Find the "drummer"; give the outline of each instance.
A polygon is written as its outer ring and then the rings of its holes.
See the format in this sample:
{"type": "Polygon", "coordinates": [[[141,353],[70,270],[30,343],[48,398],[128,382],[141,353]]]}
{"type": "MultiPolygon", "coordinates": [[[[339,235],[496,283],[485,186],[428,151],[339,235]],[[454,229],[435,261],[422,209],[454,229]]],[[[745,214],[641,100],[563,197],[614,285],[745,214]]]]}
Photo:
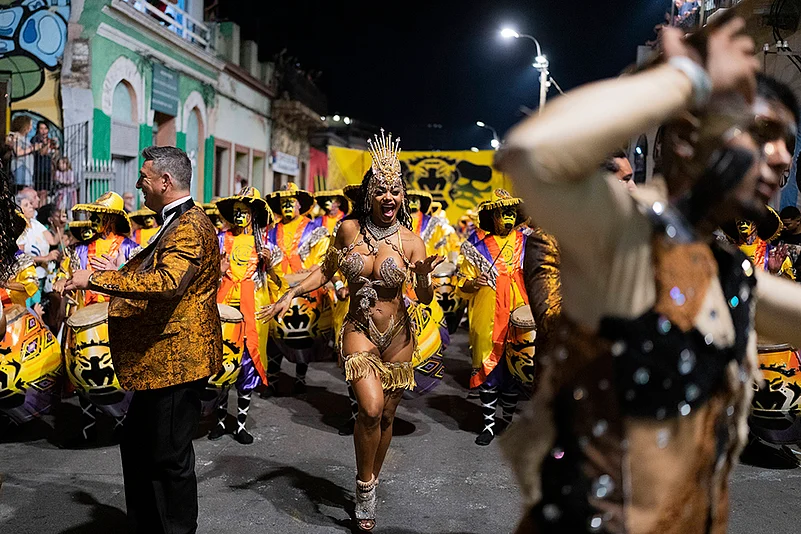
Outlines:
{"type": "MultiPolygon", "coordinates": [[[[305,216],[314,206],[314,196],[307,191],[301,190],[293,183],[289,183],[284,190],[275,192],[266,199],[268,205],[279,220],[268,233],[267,242],[274,247],[274,254],[280,254],[280,261],[275,261],[276,274],[282,281],[282,285],[290,286],[288,278],[306,273],[315,265],[321,265],[329,246],[330,238],[328,230],[322,226],[320,217],[314,221],[305,216]]],[[[269,398],[276,393],[280,367],[284,356],[296,364],[296,376],[293,390],[295,394],[305,393],[308,364],[316,353],[324,351],[328,340],[320,338],[314,339],[315,349],[307,350],[293,348],[282,342],[278,336],[271,335],[269,342],[267,375],[269,382],[267,387],[261,394],[262,398],[269,398]]],[[[321,289],[311,295],[317,302],[319,312],[330,307],[325,289],[321,289]]],[[[276,329],[276,321],[271,323],[276,329]]]]}
{"type": "Polygon", "coordinates": [[[495,420],[497,404],[500,398],[504,428],[510,424],[516,408],[522,383],[530,377],[516,377],[504,360],[509,339],[510,319],[514,311],[528,304],[522,270],[524,259],[528,229],[520,226],[526,221],[521,210],[523,202],[502,189],[496,189],[491,200],[483,202],[478,207],[479,227],[487,233],[483,240],[474,232],[462,246],[459,287],[472,302],[469,321],[473,368],[470,383],[470,389],[478,389],[484,420],[484,428],[475,440],[478,445],[488,445],[497,434],[495,420]]]}
{"type": "MultiPolygon", "coordinates": [[[[253,390],[261,383],[267,384],[265,351],[260,350],[267,342],[268,326],[256,324],[255,310],[270,303],[271,287],[277,292],[278,288],[270,276],[272,256],[264,242],[264,233],[272,217],[257,188],[246,187],[237,195],[219,200],[217,204],[220,214],[231,228],[219,234],[223,278],[217,296],[217,302],[239,309],[244,317],[245,329],[245,345],[240,372],[236,384],[238,398],[237,403],[237,429],[233,434],[235,440],[242,444],[251,444],[254,438],[245,428],[253,390]]],[[[221,439],[225,432],[225,421],[227,414],[227,390],[217,411],[217,423],[207,436],[211,440],[221,439]]]]}
{"type": "Polygon", "coordinates": [[[325,227],[331,236],[334,236],[341,220],[350,213],[350,202],[341,189],[339,190],[333,190],[317,192],[314,196],[319,207],[323,210],[323,214],[319,217],[321,226],[325,227]]]}
{"type": "MultiPolygon", "coordinates": [[[[67,281],[75,270],[83,269],[94,270],[115,270],[130,258],[139,245],[127,236],[131,229],[130,221],[124,209],[124,202],[121,196],[114,192],[107,192],[90,204],[77,204],[72,209],[74,218],[82,218],[90,220],[96,235],[89,241],[75,245],[65,256],[60,267],[53,290],[61,294],[67,281]]],[[[109,300],[104,295],[87,290],[74,299],[80,309],[90,304],[109,300]]]]}
{"type": "Polygon", "coordinates": [[[128,214],[133,224],[134,230],[131,237],[136,243],[143,247],[147,246],[150,240],[158,231],[160,227],[157,221],[155,212],[146,207],[128,214]]]}

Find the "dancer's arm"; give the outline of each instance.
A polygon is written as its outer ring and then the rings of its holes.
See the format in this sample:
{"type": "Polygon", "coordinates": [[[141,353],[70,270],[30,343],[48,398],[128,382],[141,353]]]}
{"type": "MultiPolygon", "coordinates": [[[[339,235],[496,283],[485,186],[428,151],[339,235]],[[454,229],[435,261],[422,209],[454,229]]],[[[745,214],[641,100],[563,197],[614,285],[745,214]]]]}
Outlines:
{"type": "Polygon", "coordinates": [[[285,292],[275,304],[264,307],[255,314],[260,321],[268,321],[276,317],[281,318],[288,310],[292,300],[296,297],[316,290],[328,283],[336,273],[339,266],[338,253],[347,247],[348,239],[353,240],[358,232],[358,227],[356,221],[343,221],[331,249],[326,254],[321,264],[315,264],[302,282],[285,292]]]}
{"type": "Polygon", "coordinates": [[[528,119],[512,130],[503,149],[497,156],[496,166],[512,178],[516,191],[523,196],[527,210],[542,227],[557,238],[563,247],[574,247],[563,238],[583,240],[576,250],[566,250],[571,256],[581,248],[588,248],[594,257],[604,254],[633,211],[633,204],[615,180],[599,180],[599,168],[606,157],[633,137],[659,125],[687,110],[708,90],[721,93],[742,92],[748,97],[752,96],[758,64],[753,56],[753,40],[740,34],[745,25],[743,19],[734,19],[708,37],[706,72],[696,63],[687,63],[687,59],[698,55],[687,46],[680,32],[668,27],[662,31],[663,54],[666,59],[680,62],[684,68],[668,63],[638,74],[587,85],[549,102],[540,114],[528,119]]]}

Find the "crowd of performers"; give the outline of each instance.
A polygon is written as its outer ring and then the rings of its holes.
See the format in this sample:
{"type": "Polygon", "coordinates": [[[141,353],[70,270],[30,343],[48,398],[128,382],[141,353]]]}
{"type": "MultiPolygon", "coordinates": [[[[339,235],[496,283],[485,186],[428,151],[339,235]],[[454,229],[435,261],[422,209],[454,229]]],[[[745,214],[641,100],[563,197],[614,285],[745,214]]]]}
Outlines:
{"type": "MultiPolygon", "coordinates": [[[[429,393],[445,375],[444,351],[457,327],[468,328],[473,369],[467,386],[479,399],[484,423],[475,443],[485,446],[509,426],[504,448],[521,483],[528,508],[519,532],[723,532],[727,523],[727,479],[737,456],[774,466],[798,467],[797,457],[786,445],[801,443],[801,367],[796,347],[801,346],[801,287],[794,284],[801,240],[801,212],[791,207],[779,215],[767,206],[790,166],[800,106],[785,85],[756,73],[751,41],[741,35],[742,21],[734,19],[715,31],[704,64],[677,32],[663,31],[662,61],[643,72],[571,92],[512,130],[495,164],[512,178],[522,199],[499,188],[452,226],[427,191],[407,190],[401,173],[399,139],[382,133],[369,143],[372,165],[360,185],[314,194],[291,185],[264,198],[252,186],[204,207],[218,230],[222,275],[217,296],[224,341],[223,367],[208,380],[206,412],[217,417],[208,439],[219,439],[230,430],[239,444],[253,443],[246,419],[256,389],[264,399],[277,394],[282,359],[294,364],[293,394],[305,394],[309,364],[335,357],[343,370],[354,410],[342,433],[354,435],[357,473],[355,518],[361,531],[376,527],[376,490],[391,438],[395,410],[403,397],[429,393]],[[610,171],[609,160],[630,137],[662,123],[667,129],[658,179],[634,189],[610,171]],[[237,390],[236,429],[226,428],[229,389],[237,390]],[[534,395],[519,423],[509,427],[520,397],[534,395]]],[[[0,414],[18,424],[44,413],[59,395],[76,391],[85,417],[80,439],[91,440],[98,408],[124,426],[127,394],[117,381],[105,338],[106,296],[91,291],[63,292],[72,269],[115,270],[160,230],[154,212],[126,214],[120,196],[110,191],[90,204],[77,204],[52,289],[63,297],[64,323],[48,327],[31,303],[41,286],[36,257],[3,243],[3,327],[0,414]]],[[[5,198],[2,231],[23,243],[32,218],[5,198]]]]}
{"type": "MultiPolygon", "coordinates": [[[[407,190],[400,173],[399,140],[382,134],[370,143],[373,164],[360,185],[313,194],[292,184],[264,198],[253,186],[203,207],[218,231],[221,279],[216,299],[223,329],[223,367],[210,378],[204,396],[204,413],[217,419],[207,437],[216,441],[229,432],[241,445],[254,442],[246,423],[254,392],[266,399],[277,394],[283,358],[294,365],[293,394],[305,394],[308,365],[320,360],[337,359],[343,368],[352,409],[340,433],[355,436],[358,469],[357,518],[366,530],[375,525],[375,486],[391,438],[394,413],[402,397],[422,396],[435,388],[445,375],[444,352],[459,326],[469,329],[474,371],[467,386],[480,396],[485,426],[475,442],[487,446],[499,431],[495,411],[500,398],[503,425],[509,425],[520,395],[530,395],[535,374],[534,355],[537,322],[558,313],[558,255],[555,244],[525,217],[521,200],[500,189],[452,226],[429,191],[407,190]],[[236,428],[227,428],[229,391],[236,391],[236,428]],[[522,271],[527,266],[535,273],[527,293],[522,271]],[[534,292],[534,314],[528,302],[534,292]]],[[[77,395],[81,409],[81,428],[62,442],[65,447],[90,446],[97,441],[97,418],[101,413],[113,419],[115,435],[121,433],[131,398],[116,376],[108,341],[108,296],[94,290],[64,290],[75,270],[116,270],[138,254],[160,230],[159,215],[147,209],[126,213],[122,196],[109,191],[90,203],[74,205],[62,245],[53,247],[48,288],[37,275],[35,258],[23,252],[33,226],[22,210],[37,211],[18,195],[10,216],[12,237],[18,244],[11,273],[1,290],[8,327],[2,342],[0,414],[5,432],[49,412],[65,396],[77,395]],[[45,313],[33,304],[44,291],[54,312],[45,313]]]]}

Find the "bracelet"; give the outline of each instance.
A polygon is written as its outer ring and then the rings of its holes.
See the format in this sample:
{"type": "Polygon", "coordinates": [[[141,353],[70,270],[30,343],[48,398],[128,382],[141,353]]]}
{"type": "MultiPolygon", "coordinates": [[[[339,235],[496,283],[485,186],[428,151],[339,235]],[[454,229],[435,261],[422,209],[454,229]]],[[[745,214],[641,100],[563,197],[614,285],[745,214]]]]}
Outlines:
{"type": "Polygon", "coordinates": [[[334,287],[337,292],[345,287],[345,284],[340,280],[338,280],[334,282],[334,287]]]}
{"type": "Polygon", "coordinates": [[[415,273],[416,287],[428,287],[432,284],[431,277],[430,273],[423,274],[415,273]]]}
{"type": "Polygon", "coordinates": [[[709,101],[713,88],[711,79],[705,69],[697,63],[689,58],[684,56],[677,56],[669,59],[668,64],[686,75],[691,81],[693,88],[693,109],[702,109],[709,101]]]}

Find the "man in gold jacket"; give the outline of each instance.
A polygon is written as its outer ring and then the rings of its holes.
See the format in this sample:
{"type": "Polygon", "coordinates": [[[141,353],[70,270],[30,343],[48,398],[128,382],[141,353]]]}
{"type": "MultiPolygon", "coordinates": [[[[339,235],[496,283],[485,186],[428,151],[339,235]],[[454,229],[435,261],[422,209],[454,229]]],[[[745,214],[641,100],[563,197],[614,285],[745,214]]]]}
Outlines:
{"type": "Polygon", "coordinates": [[[136,187],[142,190],[146,205],[160,215],[164,224],[149,244],[117,271],[111,261],[103,270],[75,272],[66,289],[89,289],[110,295],[108,331],[112,358],[121,387],[134,392],[127,418],[121,450],[128,516],[132,533],[166,532],[180,534],[196,532],[198,507],[192,440],[200,418],[200,396],[210,375],[218,372],[222,361],[222,338],[216,296],[220,275],[220,258],[216,230],[202,208],[195,205],[190,196],[191,164],[185,153],[174,147],[150,147],[143,151],[144,162],[136,187]]]}

